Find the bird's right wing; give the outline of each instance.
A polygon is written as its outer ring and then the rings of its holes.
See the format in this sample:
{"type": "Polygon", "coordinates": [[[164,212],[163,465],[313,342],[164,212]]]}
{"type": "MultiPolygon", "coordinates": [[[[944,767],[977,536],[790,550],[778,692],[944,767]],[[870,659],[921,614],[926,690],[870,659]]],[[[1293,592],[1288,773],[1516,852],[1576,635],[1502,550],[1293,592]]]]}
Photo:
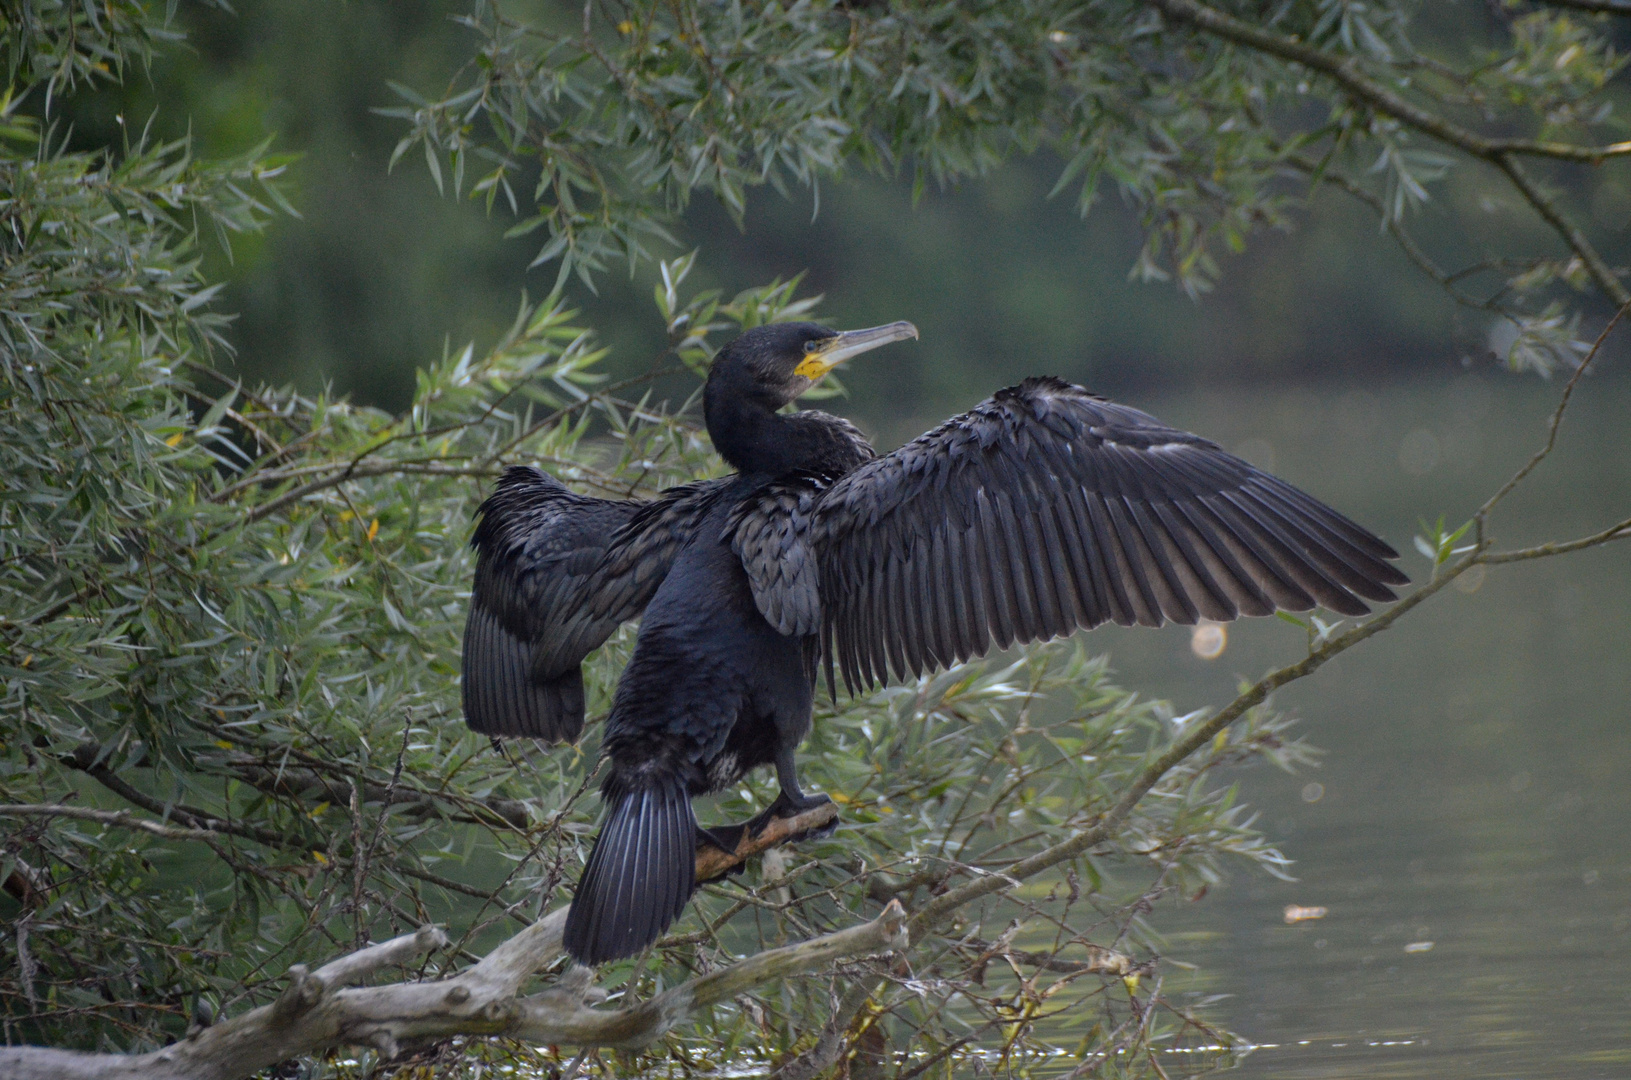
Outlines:
{"type": "Polygon", "coordinates": [[[1349,616],[1369,611],[1365,601],[1387,601],[1407,578],[1387,562],[1398,555],[1390,546],[1317,500],[1208,442],[1055,378],[1029,379],[898,449],[849,473],[822,493],[799,538],[814,553],[829,681],[835,659],[851,689],[981,656],[990,648],[1053,637],[1108,621],[1153,625],[1324,607],[1349,616]]]}
{"type": "Polygon", "coordinates": [[[480,510],[481,520],[471,540],[479,555],[463,647],[463,700],[467,724],[479,733],[572,742],[580,733],[585,713],[580,663],[623,623],[640,615],[725,482],[703,481],[673,488],[653,500],[609,500],[578,495],[536,467],[508,468],[480,510]]]}

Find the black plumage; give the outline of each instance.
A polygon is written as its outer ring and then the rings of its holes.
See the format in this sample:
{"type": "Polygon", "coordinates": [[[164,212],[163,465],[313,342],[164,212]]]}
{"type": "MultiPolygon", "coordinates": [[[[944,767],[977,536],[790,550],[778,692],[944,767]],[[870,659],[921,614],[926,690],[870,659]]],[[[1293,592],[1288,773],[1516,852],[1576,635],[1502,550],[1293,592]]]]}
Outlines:
{"type": "Polygon", "coordinates": [[[840,334],[809,324],[779,324],[748,331],[720,352],[704,390],[705,419],[715,447],[738,474],[673,489],[650,502],[583,498],[537,469],[511,468],[486,503],[474,539],[479,562],[465,642],[464,702],[471,727],[492,734],[575,740],[584,719],[580,662],[623,621],[644,615],[634,654],[619,683],[603,741],[607,815],[569,912],[564,944],[575,958],[593,964],[640,951],[676,918],[691,895],[697,841],[731,847],[744,829],[821,802],[799,791],[792,754],[807,732],[817,671],[854,690],[1105,622],[1154,625],[1314,608],[1359,616],[1405,581],[1387,544],[1313,498],[1206,441],[1055,378],[1028,378],[882,458],[847,421],[816,411],[778,412],[845,357],[917,333],[908,323],[840,334]],[[689,809],[690,797],[726,787],[761,764],[775,766],[782,793],[760,819],[728,829],[700,830],[689,809]]]}
{"type": "Polygon", "coordinates": [[[531,467],[508,468],[481,509],[481,518],[471,542],[480,553],[463,647],[463,694],[466,720],[475,732],[575,742],[585,718],[580,663],[622,623],[639,616],[726,482],[706,481],[673,488],[654,501],[608,500],[575,495],[550,475],[531,467]]]}

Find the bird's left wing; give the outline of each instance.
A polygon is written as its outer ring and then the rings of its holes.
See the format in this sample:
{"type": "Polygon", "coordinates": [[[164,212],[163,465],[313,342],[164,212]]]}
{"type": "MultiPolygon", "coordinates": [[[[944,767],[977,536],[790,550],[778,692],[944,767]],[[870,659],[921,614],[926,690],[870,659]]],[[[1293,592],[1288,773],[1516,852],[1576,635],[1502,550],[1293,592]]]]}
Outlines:
{"type": "Polygon", "coordinates": [[[837,663],[851,689],[983,655],[990,647],[1050,638],[1109,621],[1154,625],[1323,607],[1349,616],[1368,612],[1365,600],[1387,601],[1407,578],[1385,561],[1398,556],[1387,544],[1313,498],[1202,439],[1055,378],[1030,379],[838,480],[822,494],[799,532],[815,559],[827,664],[837,663]]]}
{"type": "Polygon", "coordinates": [[[478,733],[572,741],[582,729],[584,706],[580,665],[621,623],[639,616],[725,482],[704,481],[672,488],[653,500],[610,500],[577,495],[548,474],[531,467],[511,467],[480,509],[481,519],[472,540],[479,556],[463,647],[463,699],[467,723],[478,733]]]}

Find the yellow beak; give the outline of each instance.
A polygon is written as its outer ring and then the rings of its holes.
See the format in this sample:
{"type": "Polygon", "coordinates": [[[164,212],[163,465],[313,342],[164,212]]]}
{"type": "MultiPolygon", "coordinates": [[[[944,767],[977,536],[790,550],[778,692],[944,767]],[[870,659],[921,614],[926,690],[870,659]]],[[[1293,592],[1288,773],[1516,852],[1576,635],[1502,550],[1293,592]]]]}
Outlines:
{"type": "Polygon", "coordinates": [[[815,382],[835,367],[851,357],[889,343],[909,338],[916,339],[920,336],[917,328],[910,322],[899,321],[872,328],[840,332],[829,338],[810,343],[804,359],[794,368],[794,374],[815,382]]]}

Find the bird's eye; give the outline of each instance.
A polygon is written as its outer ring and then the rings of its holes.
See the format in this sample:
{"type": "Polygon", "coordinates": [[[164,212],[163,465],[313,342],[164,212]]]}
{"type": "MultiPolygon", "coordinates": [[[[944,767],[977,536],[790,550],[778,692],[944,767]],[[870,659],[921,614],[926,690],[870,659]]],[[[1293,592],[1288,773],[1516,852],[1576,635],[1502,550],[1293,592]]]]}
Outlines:
{"type": "Polygon", "coordinates": [[[820,342],[816,341],[809,341],[804,344],[803,350],[805,354],[812,354],[818,351],[820,342]]]}

